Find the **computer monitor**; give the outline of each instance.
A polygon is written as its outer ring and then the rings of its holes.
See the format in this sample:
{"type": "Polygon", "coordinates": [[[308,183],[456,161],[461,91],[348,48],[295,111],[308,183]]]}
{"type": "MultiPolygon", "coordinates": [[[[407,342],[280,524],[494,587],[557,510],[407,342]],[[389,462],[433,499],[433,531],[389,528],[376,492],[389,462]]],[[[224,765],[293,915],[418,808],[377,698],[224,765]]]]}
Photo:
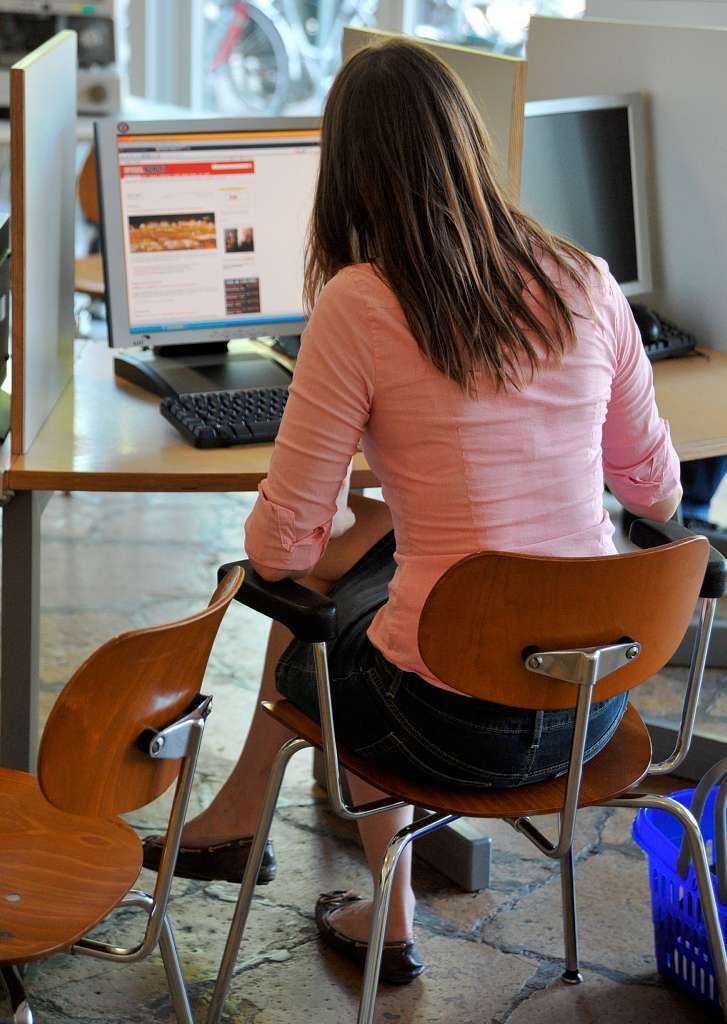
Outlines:
{"type": "Polygon", "coordinates": [[[617,96],[582,97],[526,103],[522,181],[520,203],[523,209],[543,223],[546,227],[607,261],[611,271],[627,295],[642,295],[651,291],[652,283],[649,236],[643,98],[639,93],[617,96]]]}
{"type": "Polygon", "coordinates": [[[299,335],[304,328],[303,289],[304,248],[319,163],[320,119],[290,118],[260,121],[218,120],[127,123],[112,119],[96,123],[96,134],[110,346],[136,349],[138,353],[116,360],[117,372],[161,394],[282,383],[284,371],[270,360],[244,355],[225,355],[228,339],[299,335]]]}

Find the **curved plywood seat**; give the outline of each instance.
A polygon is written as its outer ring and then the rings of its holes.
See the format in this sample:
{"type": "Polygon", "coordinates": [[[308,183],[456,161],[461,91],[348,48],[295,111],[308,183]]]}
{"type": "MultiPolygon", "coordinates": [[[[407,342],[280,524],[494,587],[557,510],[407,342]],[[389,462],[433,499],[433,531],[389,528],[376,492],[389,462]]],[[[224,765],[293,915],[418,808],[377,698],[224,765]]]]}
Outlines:
{"type": "Polygon", "coordinates": [[[85,818],[59,811],[45,800],[34,776],[0,768],[0,963],[11,964],[40,959],[75,942],[106,916],[118,903],[134,883],[141,869],[142,849],[137,833],[122,821],[85,818]]]}
{"type": "MultiPolygon", "coordinates": [[[[556,813],[563,810],[566,781],[565,777],[515,788],[483,790],[458,788],[452,789],[410,780],[379,769],[375,764],[349,753],[339,746],[339,760],[342,766],[384,792],[418,806],[468,817],[501,818],[556,813]]],[[[580,795],[579,806],[598,804],[620,795],[637,784],[645,775],[651,761],[652,751],[649,735],[639,713],[629,704],[621,724],[607,747],[585,765],[580,795]]],[[[287,700],[273,703],[263,702],[264,709],[295,734],[305,738],[316,747],[322,748],[321,728],[287,700]]]]}

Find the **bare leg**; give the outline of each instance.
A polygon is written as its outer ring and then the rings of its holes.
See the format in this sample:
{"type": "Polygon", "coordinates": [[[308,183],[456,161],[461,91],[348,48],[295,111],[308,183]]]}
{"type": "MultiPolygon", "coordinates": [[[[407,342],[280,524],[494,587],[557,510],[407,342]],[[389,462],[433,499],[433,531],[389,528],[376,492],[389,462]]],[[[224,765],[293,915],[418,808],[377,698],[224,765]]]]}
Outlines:
{"type": "MultiPolygon", "coordinates": [[[[206,845],[252,834],[255,829],[265,785],[273,758],[283,743],[291,734],[267,715],[259,706],[259,700],[276,699],[275,671],[279,658],[292,638],[290,632],[275,621],[271,627],[264,665],[258,702],[244,746],[237,764],[210,806],[186,825],[183,842],[192,845],[206,845]]],[[[390,514],[383,503],[351,495],[350,504],[356,516],[355,525],[340,537],[332,540],[312,575],[301,581],[312,589],[325,592],[352,567],[366,551],[391,529],[390,514]]],[[[402,856],[393,890],[386,936],[388,942],[412,938],[415,899],[410,883],[411,853],[409,848],[402,856]]],[[[359,827],[366,854],[374,876],[378,874],[386,847],[393,834],[413,820],[410,807],[361,821],[359,827]]],[[[335,915],[337,928],[354,938],[368,940],[371,904],[368,900],[335,915]]],[[[356,777],[348,776],[354,802],[361,804],[386,796],[356,777]]]]}
{"type": "MultiPolygon", "coordinates": [[[[188,845],[206,845],[250,835],[254,832],[268,774],[275,755],[290,733],[267,715],[259,706],[260,700],[273,700],[279,696],[275,687],[275,672],[278,660],[292,638],[289,631],[274,621],[271,628],[256,709],[239,759],[234,769],[208,808],[186,825],[182,842],[188,845]]],[[[324,555],[311,576],[300,581],[312,589],[325,592],[339,579],[383,536],[391,529],[390,513],[384,503],[356,495],[350,495],[350,505],[356,516],[355,524],[344,534],[330,542],[324,555]]]]}
{"type": "MultiPolygon", "coordinates": [[[[411,940],[413,935],[413,920],[415,905],[415,898],[411,885],[411,843],[402,854],[394,880],[386,933],[386,941],[393,942],[411,940]]],[[[413,820],[413,809],[408,806],[403,808],[359,821],[359,830],[368,862],[375,879],[378,875],[386,849],[393,835],[413,820]]],[[[336,928],[348,936],[361,941],[369,939],[372,902],[367,899],[336,912],[330,919],[336,928]]],[[[359,778],[347,773],[352,798],[356,804],[368,803],[388,796],[359,778]]]]}
{"type": "Polygon", "coordinates": [[[268,775],[275,755],[291,733],[267,714],[260,705],[261,701],[278,699],[279,695],[275,687],[275,669],[280,657],[292,638],[290,632],[278,622],[273,622],[270,630],[260,688],[249,730],[238,762],[208,808],[185,825],[182,841],[183,845],[210,845],[241,837],[249,836],[254,833],[268,775]]]}

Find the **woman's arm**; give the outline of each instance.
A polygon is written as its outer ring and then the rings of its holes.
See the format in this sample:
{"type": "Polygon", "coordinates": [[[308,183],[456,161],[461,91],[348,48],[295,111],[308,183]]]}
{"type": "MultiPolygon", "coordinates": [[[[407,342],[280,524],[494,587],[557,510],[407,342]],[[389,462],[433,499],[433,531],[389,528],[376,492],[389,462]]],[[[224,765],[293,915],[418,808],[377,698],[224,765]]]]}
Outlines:
{"type": "MultiPolygon", "coordinates": [[[[348,503],[348,499],[350,488],[350,478],[353,464],[349,464],[348,470],[336,500],[336,510],[333,516],[329,537],[329,541],[342,535],[354,525],[356,517],[348,503]]],[[[308,570],[294,570],[284,571],[273,569],[267,566],[257,564],[251,559],[252,567],[262,578],[274,583],[285,578],[297,579],[308,575],[308,570]]]]}
{"type": "Polygon", "coordinates": [[[666,498],[649,506],[640,506],[633,502],[622,502],[625,508],[634,515],[640,518],[646,518],[661,522],[665,522],[672,518],[680,504],[683,492],[680,483],[666,498]]]}
{"type": "Polygon", "coordinates": [[[665,521],[673,515],[681,499],[680,472],[679,460],[670,438],[668,423],[659,416],[654,393],[652,369],[646,356],[640,334],[627,301],[617,284],[611,279],[611,314],[609,318],[615,337],[617,363],[603,433],[603,455],[604,475],[609,488],[627,509],[635,515],[665,521]]]}
{"type": "Polygon", "coordinates": [[[260,485],[257,502],[245,525],[245,539],[248,556],[263,577],[270,580],[306,575],[320,559],[331,535],[344,532],[354,521],[347,507],[348,485],[351,461],[368,421],[373,395],[375,368],[374,344],[365,292],[368,279],[354,267],[346,269],[329,282],[319,298],[304,337],[267,477],[260,485]]]}

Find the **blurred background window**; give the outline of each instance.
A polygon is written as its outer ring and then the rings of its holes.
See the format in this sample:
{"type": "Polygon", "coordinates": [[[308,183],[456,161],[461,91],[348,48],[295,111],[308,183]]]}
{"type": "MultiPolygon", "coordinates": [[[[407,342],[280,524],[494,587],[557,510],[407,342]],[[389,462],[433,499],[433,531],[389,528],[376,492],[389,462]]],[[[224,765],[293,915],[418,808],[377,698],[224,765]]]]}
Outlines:
{"type": "Polygon", "coordinates": [[[534,14],[570,17],[583,17],[586,0],[491,0],[474,4],[471,0],[130,0],[130,75],[132,92],[155,99],[234,116],[252,117],[319,113],[340,59],[342,31],[345,25],[378,27],[421,38],[479,47],[508,55],[525,56],[529,18],[534,14]]]}

